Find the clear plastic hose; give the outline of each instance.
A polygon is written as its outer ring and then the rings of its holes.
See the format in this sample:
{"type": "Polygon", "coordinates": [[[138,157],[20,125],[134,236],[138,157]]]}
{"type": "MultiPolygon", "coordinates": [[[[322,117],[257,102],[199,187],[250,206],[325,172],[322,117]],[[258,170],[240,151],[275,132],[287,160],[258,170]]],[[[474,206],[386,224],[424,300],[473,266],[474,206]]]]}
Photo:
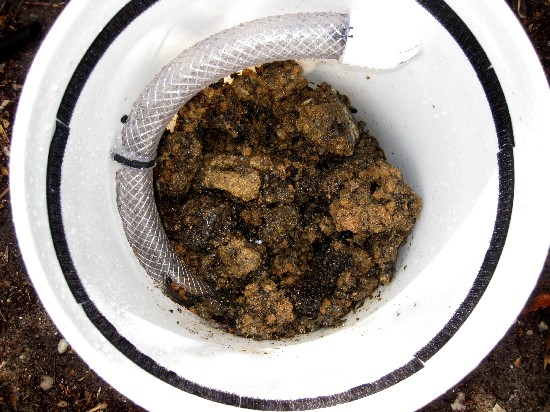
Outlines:
{"type": "Polygon", "coordinates": [[[169,243],[159,218],[154,198],[152,168],[160,139],[170,120],[187,101],[201,90],[220,79],[245,68],[279,60],[296,59],[340,59],[346,43],[346,15],[333,13],[302,13],[265,18],[243,24],[219,33],[186,50],[159,72],[134,105],[113,152],[114,159],[125,165],[116,175],[117,204],[126,236],[140,263],[151,277],[161,283],[171,278],[192,295],[203,295],[211,292],[205,284],[186,268],[182,267],[169,243]]]}

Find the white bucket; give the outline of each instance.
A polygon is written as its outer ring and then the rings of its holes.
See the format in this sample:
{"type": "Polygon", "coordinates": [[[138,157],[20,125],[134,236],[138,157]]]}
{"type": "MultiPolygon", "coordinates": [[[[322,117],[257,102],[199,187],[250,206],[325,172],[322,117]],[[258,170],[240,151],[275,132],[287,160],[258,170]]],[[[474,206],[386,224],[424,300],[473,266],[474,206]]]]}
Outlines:
{"type": "Polygon", "coordinates": [[[248,1],[113,0],[108,2],[72,0],[44,42],[26,82],[14,129],[10,181],[16,230],[27,269],[45,307],[67,340],[89,365],[119,391],[147,409],[163,411],[178,408],[229,409],[236,406],[264,410],[274,409],[301,410],[332,406],[338,409],[414,410],[440,395],[474,368],[504,334],[521,309],[537,279],[550,242],[548,172],[550,95],[542,70],[525,34],[504,2],[417,0],[411,17],[422,41],[422,53],[400,69],[379,72],[347,67],[335,62],[304,62],[307,77],[315,82],[326,81],[350,98],[368,129],[378,138],[391,163],[402,169],[406,181],[423,197],[424,209],[407,244],[401,249],[394,281],[382,290],[379,300],[369,301],[341,326],[283,341],[251,341],[214,329],[164,296],[140,266],[125,237],[116,205],[114,179],[115,165],[109,156],[113,140],[122,130],[121,120],[153,76],[182,50],[218,31],[258,18],[296,12],[333,11],[345,13],[360,0],[248,1]]]}

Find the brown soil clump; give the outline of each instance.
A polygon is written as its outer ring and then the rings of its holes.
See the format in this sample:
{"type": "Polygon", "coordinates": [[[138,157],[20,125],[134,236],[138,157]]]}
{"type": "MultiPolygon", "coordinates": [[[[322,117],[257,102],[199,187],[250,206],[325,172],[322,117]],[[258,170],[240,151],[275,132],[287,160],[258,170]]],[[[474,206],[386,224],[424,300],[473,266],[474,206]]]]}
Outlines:
{"type": "MultiPolygon", "coordinates": [[[[421,200],[404,181],[399,170],[388,164],[377,142],[365,129],[365,123],[354,121],[349,100],[326,84],[310,88],[298,63],[287,61],[269,64],[234,75],[231,82],[220,81],[202,91],[180,110],[174,132],[166,135],[161,142],[155,176],[156,195],[161,220],[183,265],[191,269],[215,290],[215,295],[200,299],[183,300],[190,310],[207,320],[219,323],[231,333],[258,339],[278,339],[341,324],[345,315],[371,295],[380,284],[387,284],[392,278],[398,249],[410,233],[421,209],[421,200]]],[[[181,297],[188,298],[178,285],[172,285],[181,297]]]]}

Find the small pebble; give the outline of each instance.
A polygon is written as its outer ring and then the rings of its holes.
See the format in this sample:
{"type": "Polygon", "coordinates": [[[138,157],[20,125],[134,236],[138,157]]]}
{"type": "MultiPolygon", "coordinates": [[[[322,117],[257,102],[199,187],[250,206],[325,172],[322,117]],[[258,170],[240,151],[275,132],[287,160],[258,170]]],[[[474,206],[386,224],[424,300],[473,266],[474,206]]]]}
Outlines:
{"type": "Polygon", "coordinates": [[[57,404],[57,407],[61,408],[65,408],[68,407],[68,402],[64,400],[60,400],[57,404]]]}
{"type": "Polygon", "coordinates": [[[507,411],[503,408],[497,403],[496,403],[492,410],[492,412],[505,412],[507,411]]]}
{"type": "Polygon", "coordinates": [[[533,334],[533,330],[529,329],[531,330],[527,330],[526,333],[527,336],[532,336],[533,334]]]}
{"type": "Polygon", "coordinates": [[[548,325],[543,321],[541,321],[538,326],[538,327],[541,332],[543,331],[547,331],[548,329],[548,325]]]}
{"type": "Polygon", "coordinates": [[[41,377],[43,378],[42,379],[39,387],[45,391],[47,391],[52,388],[54,383],[54,379],[51,376],[45,375],[41,377]]]}
{"type": "Polygon", "coordinates": [[[462,391],[457,394],[457,397],[454,402],[450,405],[452,410],[455,411],[465,411],[467,406],[462,403],[466,400],[465,395],[462,391]]]}
{"type": "Polygon", "coordinates": [[[57,349],[59,353],[59,354],[63,354],[67,350],[69,346],[68,342],[64,339],[61,339],[58,344],[57,349]]]}

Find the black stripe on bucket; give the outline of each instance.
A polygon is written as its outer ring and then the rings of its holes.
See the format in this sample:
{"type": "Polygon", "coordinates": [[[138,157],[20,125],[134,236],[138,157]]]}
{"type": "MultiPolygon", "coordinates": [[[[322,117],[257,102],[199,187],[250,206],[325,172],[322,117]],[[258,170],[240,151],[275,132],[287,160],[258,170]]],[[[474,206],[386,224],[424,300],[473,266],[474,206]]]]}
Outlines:
{"type": "Polygon", "coordinates": [[[450,34],[461,48],[475,71],[486,96],[493,118],[498,139],[499,152],[497,156],[499,175],[499,193],[497,211],[493,233],[483,262],[468,294],[451,319],[435,337],[424,347],[420,349],[410,361],[383,377],[373,382],[366,383],[337,394],[294,400],[251,398],[209,388],[191,381],[160,365],[139,350],[121,334],[101,313],[88,296],[72,260],[65,234],[62,215],[61,200],[62,163],[67,142],[70,136],[70,124],[73,112],[85,84],[101,58],[112,43],[130,24],[158,0],[133,0],[123,7],[108,23],[89,47],[76,69],[66,89],[57,114],[57,123],[50,147],[47,171],[47,203],[50,229],[57,257],[69,287],[76,301],[80,304],[89,319],[108,341],[136,365],[163,381],[186,392],[213,401],[229,405],[260,410],[304,410],[327,407],[356,400],[384,390],[408,378],[423,368],[423,364],[439,351],[459,329],[477,305],[488,285],[499,261],[506,239],[510,222],[514,195],[514,167],[513,148],[514,144],[512,124],[506,100],[498,78],[486,54],[474,35],[456,13],[443,0],[418,0],[416,1],[435,17],[450,34]]]}
{"type": "Polygon", "coordinates": [[[156,164],[156,160],[146,161],[148,162],[139,161],[130,159],[121,155],[115,152],[112,156],[113,160],[125,166],[136,169],[148,169],[154,167],[156,164]]]}

